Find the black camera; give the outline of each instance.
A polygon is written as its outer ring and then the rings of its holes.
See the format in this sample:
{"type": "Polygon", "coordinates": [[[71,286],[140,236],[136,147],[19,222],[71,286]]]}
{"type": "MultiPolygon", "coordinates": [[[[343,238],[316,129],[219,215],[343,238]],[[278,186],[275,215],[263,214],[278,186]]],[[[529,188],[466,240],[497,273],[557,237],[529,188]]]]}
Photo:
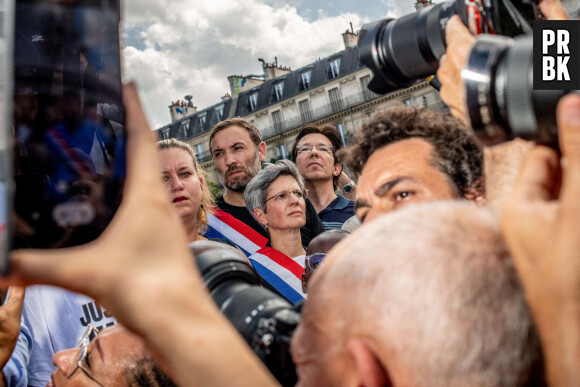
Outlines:
{"type": "Polygon", "coordinates": [[[555,108],[560,98],[570,91],[533,90],[533,54],[531,22],[543,18],[538,8],[539,0],[455,0],[438,4],[398,19],[386,19],[366,25],[361,30],[358,41],[360,60],[373,71],[374,77],[368,86],[374,92],[384,94],[400,88],[408,87],[420,79],[434,74],[439,66],[439,60],[446,50],[445,27],[449,18],[456,13],[474,34],[488,34],[480,36],[471,52],[467,68],[462,73],[465,84],[471,125],[480,139],[486,143],[494,143],[517,137],[556,145],[557,135],[555,108]],[[517,37],[515,41],[506,37],[517,37]]]}
{"type": "Polygon", "coordinates": [[[205,285],[218,307],[242,336],[270,371],[283,386],[294,386],[297,381],[295,366],[291,359],[290,350],[291,337],[300,320],[300,312],[283,297],[271,291],[261,287],[259,277],[247,261],[243,261],[233,253],[227,250],[217,249],[211,249],[195,255],[196,262],[204,281],[205,285]]]}
{"type": "Polygon", "coordinates": [[[568,93],[580,93],[579,90],[570,91],[562,90],[533,90],[533,37],[528,35],[512,39],[490,35],[478,37],[470,53],[466,67],[462,72],[466,96],[466,101],[471,125],[479,139],[485,143],[495,143],[518,137],[557,147],[556,107],[561,97],[568,93]]]}
{"type": "Polygon", "coordinates": [[[457,14],[473,33],[490,33],[511,36],[532,33],[530,22],[540,16],[537,6],[537,0],[515,0],[515,4],[508,0],[454,0],[427,7],[418,12],[404,16],[398,19],[385,19],[363,26],[359,34],[358,43],[360,60],[373,71],[374,77],[368,85],[369,89],[379,94],[383,94],[412,85],[416,80],[435,74],[439,64],[439,60],[446,50],[445,27],[449,18],[457,14]]]}

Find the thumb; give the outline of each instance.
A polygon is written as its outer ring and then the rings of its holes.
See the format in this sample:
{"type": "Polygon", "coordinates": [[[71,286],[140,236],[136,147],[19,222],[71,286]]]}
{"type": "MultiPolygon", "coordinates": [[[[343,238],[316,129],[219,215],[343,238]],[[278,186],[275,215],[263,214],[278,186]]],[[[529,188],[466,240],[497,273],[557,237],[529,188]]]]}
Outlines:
{"type": "Polygon", "coordinates": [[[511,194],[510,195],[509,202],[516,205],[528,202],[541,201],[546,201],[555,199],[555,194],[558,190],[560,181],[560,175],[559,158],[557,154],[554,150],[544,146],[538,146],[530,151],[520,172],[517,181],[511,194]]]}
{"type": "Polygon", "coordinates": [[[561,199],[564,206],[569,209],[574,208],[580,209],[580,205],[577,198],[580,194],[580,95],[576,94],[569,94],[561,99],[557,107],[557,117],[559,140],[562,154],[565,159],[563,175],[562,191],[562,195],[561,199]]]}
{"type": "Polygon", "coordinates": [[[18,286],[11,286],[9,289],[8,297],[5,303],[2,308],[6,309],[12,312],[16,315],[20,316],[22,311],[25,293],[25,288],[18,286]]]}

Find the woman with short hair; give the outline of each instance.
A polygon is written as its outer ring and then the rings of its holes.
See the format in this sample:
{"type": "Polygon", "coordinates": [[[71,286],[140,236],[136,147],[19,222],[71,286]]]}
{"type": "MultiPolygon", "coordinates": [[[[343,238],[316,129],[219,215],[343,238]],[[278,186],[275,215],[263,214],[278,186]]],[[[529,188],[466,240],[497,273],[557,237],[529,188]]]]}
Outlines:
{"type": "Polygon", "coordinates": [[[246,187],[244,195],[247,208],[254,217],[268,232],[270,236],[270,245],[252,254],[249,258],[256,271],[265,282],[294,304],[305,298],[301,284],[301,277],[304,271],[305,248],[302,244],[300,229],[306,223],[305,206],[306,193],[303,180],[296,167],[290,160],[280,160],[274,164],[266,166],[254,177],[246,187]]]}

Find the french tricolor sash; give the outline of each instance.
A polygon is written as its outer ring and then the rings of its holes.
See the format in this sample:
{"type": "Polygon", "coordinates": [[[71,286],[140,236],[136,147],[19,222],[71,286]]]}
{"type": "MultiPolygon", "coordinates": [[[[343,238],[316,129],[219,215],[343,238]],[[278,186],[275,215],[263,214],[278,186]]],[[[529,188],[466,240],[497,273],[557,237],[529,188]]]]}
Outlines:
{"type": "Polygon", "coordinates": [[[304,272],[304,267],[283,253],[271,247],[265,247],[252,254],[249,259],[257,273],[279,292],[292,303],[295,304],[307,297],[302,291],[302,286],[301,279],[304,272]]]}
{"type": "Polygon", "coordinates": [[[243,222],[226,212],[216,208],[214,214],[208,214],[208,228],[204,236],[211,238],[224,238],[229,240],[237,246],[249,257],[260,249],[266,246],[268,239],[243,222]]]}

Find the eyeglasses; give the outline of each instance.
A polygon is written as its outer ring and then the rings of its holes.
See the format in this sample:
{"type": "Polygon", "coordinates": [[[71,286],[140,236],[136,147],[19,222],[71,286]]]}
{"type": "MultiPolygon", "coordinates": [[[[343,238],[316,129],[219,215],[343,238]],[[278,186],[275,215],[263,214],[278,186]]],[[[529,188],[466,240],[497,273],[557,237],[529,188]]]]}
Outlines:
{"type": "Polygon", "coordinates": [[[292,196],[293,195],[296,199],[303,200],[307,197],[307,193],[299,190],[296,190],[292,191],[284,191],[267,199],[264,203],[266,203],[269,201],[274,199],[277,202],[287,202],[292,196]]]}
{"type": "Polygon", "coordinates": [[[326,253],[314,253],[316,254],[308,255],[305,258],[305,265],[312,271],[316,271],[318,267],[322,262],[326,255],[326,253]]]}
{"type": "Polygon", "coordinates": [[[297,149],[297,153],[310,153],[316,150],[319,152],[328,154],[332,154],[333,146],[329,145],[320,144],[318,145],[303,145],[298,147],[297,149]]]}
{"type": "Polygon", "coordinates": [[[99,330],[90,324],[89,324],[86,331],[83,336],[79,339],[78,344],[79,350],[75,357],[71,363],[70,368],[66,374],[67,379],[73,376],[78,369],[80,369],[92,380],[100,386],[105,387],[94,377],[89,369],[85,367],[84,363],[88,353],[88,347],[93,337],[98,334],[99,330]]]}

